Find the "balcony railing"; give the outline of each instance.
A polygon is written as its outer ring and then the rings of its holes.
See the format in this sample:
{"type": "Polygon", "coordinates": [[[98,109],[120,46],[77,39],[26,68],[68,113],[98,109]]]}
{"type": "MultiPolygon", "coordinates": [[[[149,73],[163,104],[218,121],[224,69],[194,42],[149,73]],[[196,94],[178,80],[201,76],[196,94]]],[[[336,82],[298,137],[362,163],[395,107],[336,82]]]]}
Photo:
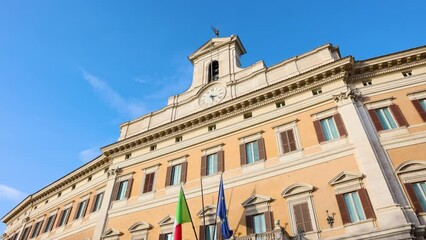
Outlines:
{"type": "Polygon", "coordinates": [[[282,229],[277,229],[268,232],[256,234],[252,234],[247,236],[237,237],[236,236],[235,240],[290,240],[294,238],[290,237],[288,233],[282,229]]]}

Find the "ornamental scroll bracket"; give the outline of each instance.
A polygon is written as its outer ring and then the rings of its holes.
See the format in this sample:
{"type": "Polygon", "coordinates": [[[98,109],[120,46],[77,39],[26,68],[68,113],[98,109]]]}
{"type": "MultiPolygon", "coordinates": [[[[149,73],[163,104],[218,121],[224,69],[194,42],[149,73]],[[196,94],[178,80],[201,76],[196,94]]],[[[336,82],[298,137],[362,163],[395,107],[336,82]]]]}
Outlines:
{"type": "Polygon", "coordinates": [[[348,89],[346,92],[342,92],[333,96],[333,100],[337,103],[342,103],[348,101],[346,100],[351,100],[354,102],[359,101],[357,100],[362,100],[362,94],[360,90],[356,88],[352,89],[348,89]]]}

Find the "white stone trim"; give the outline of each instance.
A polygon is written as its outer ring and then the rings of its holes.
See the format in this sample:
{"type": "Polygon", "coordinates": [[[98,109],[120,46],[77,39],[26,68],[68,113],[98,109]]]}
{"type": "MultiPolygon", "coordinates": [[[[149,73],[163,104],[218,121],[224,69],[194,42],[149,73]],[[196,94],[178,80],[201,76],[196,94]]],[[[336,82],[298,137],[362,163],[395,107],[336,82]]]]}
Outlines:
{"type": "MultiPolygon", "coordinates": [[[[365,106],[368,110],[382,108],[387,107],[393,104],[393,100],[396,98],[390,97],[392,98],[388,98],[372,102],[364,103],[365,106]]],[[[393,118],[393,113],[392,116],[393,118]]]]}
{"type": "Polygon", "coordinates": [[[426,97],[426,90],[423,91],[415,92],[407,94],[407,97],[411,100],[416,100],[425,99],[426,97]]]}
{"type": "Polygon", "coordinates": [[[167,216],[158,222],[158,224],[160,227],[160,233],[162,234],[171,233],[173,230],[174,223],[175,221],[175,217],[169,215],[167,216]]]}
{"type": "Polygon", "coordinates": [[[200,219],[200,225],[204,225],[203,218],[203,213],[204,213],[205,220],[205,224],[208,225],[214,224],[215,223],[216,213],[216,206],[212,205],[207,205],[206,207],[205,205],[204,212],[203,209],[199,209],[201,210],[197,213],[197,215],[200,219]]]}
{"type": "Polygon", "coordinates": [[[422,182],[426,181],[426,161],[422,160],[410,160],[412,161],[407,161],[401,164],[397,167],[395,171],[400,177],[402,182],[405,183],[411,183],[422,182]]]}
{"type": "Polygon", "coordinates": [[[250,216],[263,213],[269,211],[269,207],[270,201],[271,203],[273,199],[267,196],[257,195],[259,194],[254,194],[247,199],[241,204],[245,209],[245,214],[246,216],[250,216]]]}
{"type": "Polygon", "coordinates": [[[320,112],[318,113],[312,114],[311,116],[314,121],[324,119],[332,116],[338,113],[337,108],[338,107],[334,107],[320,112]]]}
{"type": "Polygon", "coordinates": [[[205,156],[216,153],[223,150],[223,146],[226,144],[222,143],[221,144],[214,146],[204,149],[200,150],[202,151],[202,156],[205,156]]]}
{"type": "Polygon", "coordinates": [[[184,156],[170,160],[168,162],[170,167],[171,166],[172,166],[180,164],[187,161],[187,159],[189,155],[184,155],[184,156]]]}
{"type": "Polygon", "coordinates": [[[136,172],[130,172],[132,173],[128,173],[117,178],[117,182],[119,182],[131,179],[135,173],[136,172]]]}
{"type": "Polygon", "coordinates": [[[262,138],[262,134],[265,132],[262,130],[254,133],[250,133],[252,134],[242,136],[238,138],[240,142],[240,144],[243,144],[257,140],[261,138],[262,138]]]}
{"type": "Polygon", "coordinates": [[[297,126],[297,121],[298,123],[299,119],[297,119],[290,122],[284,123],[284,124],[272,127],[275,131],[275,135],[277,147],[280,156],[283,155],[290,155],[300,151],[303,150],[301,145],[300,138],[297,126]],[[296,145],[296,150],[287,153],[283,153],[282,141],[280,136],[281,132],[287,131],[288,130],[293,130],[293,134],[295,139],[296,145]]]}
{"type": "Polygon", "coordinates": [[[350,192],[355,191],[362,188],[362,180],[364,177],[364,175],[360,173],[355,173],[343,171],[336,176],[331,180],[330,179],[329,183],[337,194],[341,194],[350,192]]]}
{"type": "Polygon", "coordinates": [[[312,185],[308,184],[292,184],[284,189],[281,194],[282,197],[287,198],[288,198],[294,195],[297,195],[305,193],[313,192],[314,188],[312,185]]]}
{"type": "Polygon", "coordinates": [[[131,234],[132,240],[144,240],[148,239],[148,233],[149,231],[152,227],[153,226],[148,223],[144,222],[136,222],[128,229],[131,234]]]}
{"type": "MultiPolygon", "coordinates": [[[[156,190],[156,186],[158,175],[158,171],[161,164],[156,164],[155,166],[149,167],[142,170],[143,171],[142,182],[139,195],[144,196],[143,199],[147,199],[146,198],[150,199],[154,198],[154,194],[156,190]],[[154,179],[152,191],[144,193],[143,192],[144,184],[145,186],[146,175],[152,173],[154,173],[154,179]]],[[[140,200],[142,200],[141,197],[140,200]]]]}

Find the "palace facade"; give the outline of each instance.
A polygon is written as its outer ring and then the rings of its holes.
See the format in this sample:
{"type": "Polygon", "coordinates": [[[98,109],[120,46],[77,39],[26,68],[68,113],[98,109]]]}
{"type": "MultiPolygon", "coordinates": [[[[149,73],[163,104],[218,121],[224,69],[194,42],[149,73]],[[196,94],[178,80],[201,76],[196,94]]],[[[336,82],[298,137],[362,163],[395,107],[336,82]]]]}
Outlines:
{"type": "MultiPolygon", "coordinates": [[[[166,107],[120,125],[120,137],[116,142],[101,148],[102,155],[26,198],[1,219],[7,226],[1,240],[55,239],[110,240],[170,240],[179,191],[183,187],[199,240],[213,240],[219,180],[223,176],[229,224],[234,233],[234,239],[424,239],[426,219],[426,47],[420,47],[360,61],[351,56],[342,57],[337,47],[327,44],[269,67],[259,61],[245,68],[240,66],[240,57],[247,52],[238,36],[211,39],[189,56],[194,68],[192,85],[185,92],[169,98],[166,107]],[[201,200],[201,182],[204,190],[204,209],[201,200]]],[[[191,224],[183,224],[183,239],[195,239],[191,224]]]]}

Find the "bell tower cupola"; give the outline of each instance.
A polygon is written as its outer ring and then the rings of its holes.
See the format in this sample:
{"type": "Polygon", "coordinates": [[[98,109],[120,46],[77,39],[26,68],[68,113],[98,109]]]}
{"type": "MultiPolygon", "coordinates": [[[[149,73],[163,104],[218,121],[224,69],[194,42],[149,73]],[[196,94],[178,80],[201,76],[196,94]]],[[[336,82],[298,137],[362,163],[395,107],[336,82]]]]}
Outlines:
{"type": "Polygon", "coordinates": [[[240,65],[240,56],[247,53],[238,36],[232,34],[230,37],[222,38],[213,38],[207,42],[188,57],[194,67],[192,85],[188,90],[196,89],[216,81],[223,82],[228,82],[233,80],[232,78],[233,74],[241,70],[240,65]]]}

